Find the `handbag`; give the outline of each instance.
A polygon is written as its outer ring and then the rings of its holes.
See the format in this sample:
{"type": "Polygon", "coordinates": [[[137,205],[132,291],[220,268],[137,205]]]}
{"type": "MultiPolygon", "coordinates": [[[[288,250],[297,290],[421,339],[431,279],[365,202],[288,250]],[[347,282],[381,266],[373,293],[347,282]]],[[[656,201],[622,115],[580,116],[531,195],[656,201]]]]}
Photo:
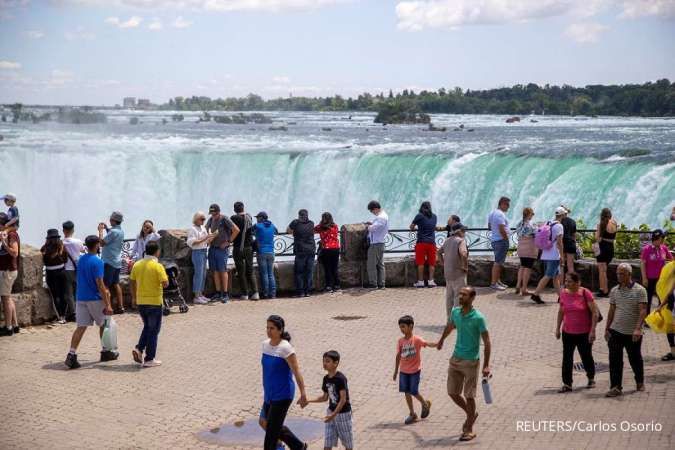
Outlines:
{"type": "MultiPolygon", "coordinates": [[[[587,305],[589,310],[589,314],[590,314],[592,318],[592,311],[589,305],[588,306],[589,302],[587,295],[585,294],[589,291],[587,289],[582,287],[582,294],[587,305]]],[[[598,310],[598,316],[596,324],[601,322],[604,318],[601,313],[599,309],[598,310]]]]}
{"type": "Polygon", "coordinates": [[[596,257],[600,255],[601,254],[600,245],[598,242],[594,242],[592,245],[592,250],[594,254],[596,257]]]}

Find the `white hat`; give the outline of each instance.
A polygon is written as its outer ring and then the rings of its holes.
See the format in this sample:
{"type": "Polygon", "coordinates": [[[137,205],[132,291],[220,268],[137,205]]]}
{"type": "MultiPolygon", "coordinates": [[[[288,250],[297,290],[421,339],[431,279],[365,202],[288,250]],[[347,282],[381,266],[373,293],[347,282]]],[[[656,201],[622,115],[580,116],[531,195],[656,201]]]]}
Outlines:
{"type": "Polygon", "coordinates": [[[560,206],[556,208],[555,213],[556,216],[566,215],[568,212],[564,207],[560,206]]]}
{"type": "Polygon", "coordinates": [[[11,193],[9,193],[2,196],[2,200],[7,200],[14,201],[15,203],[16,199],[16,195],[11,193]]]}

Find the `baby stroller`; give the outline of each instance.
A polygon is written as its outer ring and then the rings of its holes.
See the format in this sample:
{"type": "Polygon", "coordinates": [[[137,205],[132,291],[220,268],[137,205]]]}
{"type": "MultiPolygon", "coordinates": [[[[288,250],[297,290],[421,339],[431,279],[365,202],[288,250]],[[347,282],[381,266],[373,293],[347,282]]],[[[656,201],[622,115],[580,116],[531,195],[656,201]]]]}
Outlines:
{"type": "Polygon", "coordinates": [[[182,294],[178,280],[180,272],[178,266],[172,262],[162,262],[168,277],[168,285],[163,290],[163,315],[169,315],[171,312],[171,307],[178,306],[180,313],[187,313],[189,308],[186,303],[182,294]]]}

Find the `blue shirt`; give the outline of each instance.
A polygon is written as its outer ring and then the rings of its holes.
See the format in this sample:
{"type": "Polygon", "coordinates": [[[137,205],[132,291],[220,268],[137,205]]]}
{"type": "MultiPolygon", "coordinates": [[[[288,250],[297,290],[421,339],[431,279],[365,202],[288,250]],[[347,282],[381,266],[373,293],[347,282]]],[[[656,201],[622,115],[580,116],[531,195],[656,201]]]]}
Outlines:
{"type": "Polygon", "coordinates": [[[420,213],[418,213],[415,217],[412,223],[417,226],[417,243],[435,243],[435,229],[437,222],[437,217],[434,213],[430,218],[420,213]]]}
{"type": "Polygon", "coordinates": [[[457,331],[456,345],[452,356],[464,360],[479,360],[479,349],[481,334],[487,330],[486,322],[484,316],[477,310],[472,308],[468,314],[464,315],[461,306],[452,309],[449,321],[453,323],[457,331]]]}
{"type": "Polygon", "coordinates": [[[124,232],[118,224],[109,229],[107,234],[103,240],[105,244],[102,248],[101,255],[103,262],[113,267],[118,269],[122,267],[121,253],[124,240],[124,232]]]}
{"type": "Polygon", "coordinates": [[[86,253],[79,258],[77,266],[77,286],[76,297],[77,301],[97,301],[102,300],[97,286],[96,279],[104,277],[104,262],[95,254],[86,253]]]}
{"type": "Polygon", "coordinates": [[[262,357],[261,361],[263,377],[264,401],[266,403],[283,400],[293,400],[295,393],[295,385],[291,369],[286,360],[291,355],[295,353],[294,349],[288,341],[282,340],[279,345],[273,347],[270,343],[270,338],[262,343],[262,357]]]}
{"type": "Polygon", "coordinates": [[[14,227],[19,228],[19,211],[17,207],[15,206],[11,206],[10,208],[9,206],[7,213],[9,221],[16,218],[17,219],[15,223],[13,225],[14,227]]]}
{"type": "Polygon", "coordinates": [[[266,220],[255,225],[255,233],[258,246],[258,254],[274,254],[274,235],[279,233],[277,229],[270,220],[266,220]]]}

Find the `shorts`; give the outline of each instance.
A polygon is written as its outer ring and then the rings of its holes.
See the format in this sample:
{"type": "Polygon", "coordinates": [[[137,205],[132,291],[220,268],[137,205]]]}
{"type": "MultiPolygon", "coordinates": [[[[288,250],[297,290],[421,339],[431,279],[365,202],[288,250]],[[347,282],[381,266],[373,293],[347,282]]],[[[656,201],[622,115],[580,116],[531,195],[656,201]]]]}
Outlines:
{"type": "Polygon", "coordinates": [[[560,260],[544,260],[544,276],[551,278],[555,277],[555,276],[559,275],[560,271],[560,260]]]}
{"type": "Polygon", "coordinates": [[[402,373],[404,372],[399,373],[399,392],[406,393],[413,395],[419,395],[419,386],[421,374],[421,370],[417,372],[412,374],[402,373]]]}
{"type": "Polygon", "coordinates": [[[564,254],[569,254],[576,255],[577,251],[576,248],[576,241],[569,239],[570,240],[563,239],[563,250],[564,254]]]}
{"type": "Polygon", "coordinates": [[[525,268],[532,269],[536,260],[536,258],[522,257],[520,257],[520,263],[521,267],[525,268]]]}
{"type": "Polygon", "coordinates": [[[435,243],[418,242],[415,246],[415,262],[417,266],[422,266],[428,263],[430,267],[434,267],[436,265],[436,261],[437,249],[435,243]]]}
{"type": "MultiPolygon", "coordinates": [[[[338,447],[338,437],[345,448],[353,448],[352,415],[350,410],[349,412],[340,413],[331,421],[325,423],[325,431],[324,448],[338,447]]],[[[328,410],[326,414],[332,414],[332,411],[328,410]]]]}
{"type": "Polygon", "coordinates": [[[109,288],[114,285],[119,284],[120,274],[121,268],[116,268],[104,262],[104,282],[105,286],[109,288]]]}
{"type": "Polygon", "coordinates": [[[103,325],[105,321],[105,316],[103,312],[104,308],[104,302],[101,300],[94,301],[76,301],[76,323],[78,327],[90,326],[94,324],[94,322],[99,326],[103,325]]]}
{"type": "Polygon", "coordinates": [[[504,264],[509,247],[509,240],[500,240],[491,242],[492,247],[494,252],[494,259],[496,264],[502,265],[504,264]]]}
{"type": "Polygon", "coordinates": [[[15,281],[18,275],[18,271],[0,271],[0,296],[10,296],[12,292],[12,288],[15,281]]]}
{"type": "Polygon", "coordinates": [[[614,256],[614,243],[608,241],[602,240],[599,242],[600,254],[596,258],[597,262],[609,264],[612,260],[614,256]]]}
{"type": "Polygon", "coordinates": [[[229,257],[229,248],[225,249],[221,249],[216,247],[210,247],[208,250],[208,259],[209,269],[216,272],[227,272],[227,261],[229,257]]]}
{"type": "Polygon", "coordinates": [[[475,398],[476,394],[478,376],[479,372],[479,360],[463,360],[453,356],[450,360],[448,369],[447,390],[449,395],[459,395],[463,392],[465,398],[475,398]]]}

